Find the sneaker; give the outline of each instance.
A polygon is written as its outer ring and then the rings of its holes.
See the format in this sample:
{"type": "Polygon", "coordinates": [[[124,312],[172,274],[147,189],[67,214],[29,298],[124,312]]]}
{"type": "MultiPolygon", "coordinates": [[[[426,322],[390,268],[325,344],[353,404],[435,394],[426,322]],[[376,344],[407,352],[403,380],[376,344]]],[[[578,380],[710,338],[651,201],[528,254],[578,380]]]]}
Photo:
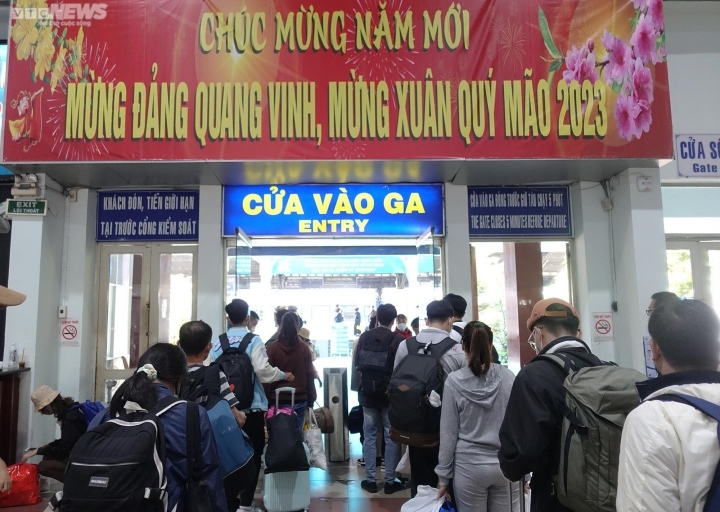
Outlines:
{"type": "Polygon", "coordinates": [[[385,459],[383,458],[378,460],[376,466],[382,468],[380,469],[385,470],[385,459]]]}
{"type": "Polygon", "coordinates": [[[396,480],[391,483],[385,482],[384,487],[384,494],[392,494],[399,491],[405,490],[405,485],[401,482],[396,480]]]}
{"type": "Polygon", "coordinates": [[[377,493],[378,491],[377,484],[378,483],[367,480],[363,480],[361,483],[361,488],[366,491],[370,493],[377,493]]]}
{"type": "Polygon", "coordinates": [[[365,466],[365,462],[364,458],[359,458],[357,461],[357,465],[360,466],[365,466]]]}

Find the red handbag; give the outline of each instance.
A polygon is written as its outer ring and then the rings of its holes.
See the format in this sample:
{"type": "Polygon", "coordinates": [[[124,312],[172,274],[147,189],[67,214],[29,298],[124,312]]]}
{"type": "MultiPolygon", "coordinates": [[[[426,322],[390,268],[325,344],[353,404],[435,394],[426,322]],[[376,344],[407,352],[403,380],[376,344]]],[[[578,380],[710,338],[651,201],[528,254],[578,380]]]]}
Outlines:
{"type": "Polygon", "coordinates": [[[41,501],[39,476],[37,466],[33,464],[20,463],[8,466],[8,471],[12,482],[12,486],[9,492],[0,493],[0,508],[36,504],[41,501]]]}

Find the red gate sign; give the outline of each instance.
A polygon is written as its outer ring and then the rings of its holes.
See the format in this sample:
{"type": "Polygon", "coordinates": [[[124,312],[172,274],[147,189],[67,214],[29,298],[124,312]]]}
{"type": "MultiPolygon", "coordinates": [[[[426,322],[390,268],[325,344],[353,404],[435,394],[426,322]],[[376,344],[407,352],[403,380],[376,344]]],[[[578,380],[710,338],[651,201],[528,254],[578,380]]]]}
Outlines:
{"type": "Polygon", "coordinates": [[[673,150],[662,0],[489,0],[482,2],[455,2],[451,0],[368,0],[298,2],[293,0],[167,0],[64,3],[59,0],[25,0],[12,6],[7,94],[9,107],[4,128],[3,162],[180,160],[187,161],[498,159],[672,158],[673,150]]]}

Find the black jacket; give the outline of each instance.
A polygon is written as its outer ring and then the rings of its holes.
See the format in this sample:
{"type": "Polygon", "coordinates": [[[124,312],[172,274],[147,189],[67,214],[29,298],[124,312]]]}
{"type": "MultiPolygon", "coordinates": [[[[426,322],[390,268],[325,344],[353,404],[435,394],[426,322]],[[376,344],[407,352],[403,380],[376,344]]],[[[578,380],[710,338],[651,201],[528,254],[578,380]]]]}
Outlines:
{"type": "MultiPolygon", "coordinates": [[[[381,326],[365,332],[360,337],[355,352],[353,364],[353,369],[357,369],[358,363],[358,355],[364,345],[371,344],[387,344],[388,358],[388,382],[393,370],[394,362],[398,347],[405,339],[400,333],[392,332],[387,328],[381,326]]],[[[380,409],[389,407],[389,400],[387,395],[380,398],[367,395],[363,393],[362,382],[362,374],[360,374],[360,379],[358,395],[360,405],[364,407],[371,408],[380,409]]]]}
{"type": "Polygon", "coordinates": [[[78,440],[87,430],[87,422],[82,412],[78,407],[71,409],[68,408],[58,414],[58,419],[61,423],[61,437],[45,446],[38,448],[37,454],[51,459],[66,460],[69,456],[70,452],[78,440]]]}
{"type": "MultiPolygon", "coordinates": [[[[562,406],[566,400],[563,385],[566,375],[562,370],[551,362],[535,358],[519,372],[514,382],[506,412],[499,434],[501,444],[498,456],[503,474],[511,481],[515,481],[532,472],[533,476],[530,484],[532,491],[531,512],[562,512],[571,510],[560,504],[554,494],[552,479],[558,472],[562,418],[562,406]]],[[[562,347],[553,352],[572,355],[579,367],[600,365],[601,361],[592,354],[585,343],[573,337],[562,337],[552,342],[541,351],[541,355],[565,342],[573,341],[582,343],[582,347],[562,347]]]]}

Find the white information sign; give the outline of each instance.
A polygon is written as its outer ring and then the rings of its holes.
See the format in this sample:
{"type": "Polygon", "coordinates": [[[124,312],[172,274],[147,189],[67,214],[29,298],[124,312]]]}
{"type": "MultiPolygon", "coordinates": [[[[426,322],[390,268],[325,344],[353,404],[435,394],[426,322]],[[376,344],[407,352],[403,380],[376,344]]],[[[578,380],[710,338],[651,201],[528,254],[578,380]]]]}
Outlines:
{"type": "Polygon", "coordinates": [[[711,135],[709,134],[684,135],[676,135],[676,155],[678,171],[679,176],[688,177],[713,178],[720,178],[720,134],[711,135]]]}
{"type": "Polygon", "coordinates": [[[59,323],[59,338],[60,346],[67,347],[79,347],[79,341],[80,321],[76,319],[61,319],[59,323]]]}
{"type": "Polygon", "coordinates": [[[652,352],[650,346],[650,336],[643,336],[643,349],[645,361],[646,371],[646,376],[649,378],[656,378],[658,375],[656,367],[654,362],[652,358],[652,352]]]}
{"type": "Polygon", "coordinates": [[[614,341],[612,312],[597,312],[592,314],[592,342],[609,342],[614,341]]]}

